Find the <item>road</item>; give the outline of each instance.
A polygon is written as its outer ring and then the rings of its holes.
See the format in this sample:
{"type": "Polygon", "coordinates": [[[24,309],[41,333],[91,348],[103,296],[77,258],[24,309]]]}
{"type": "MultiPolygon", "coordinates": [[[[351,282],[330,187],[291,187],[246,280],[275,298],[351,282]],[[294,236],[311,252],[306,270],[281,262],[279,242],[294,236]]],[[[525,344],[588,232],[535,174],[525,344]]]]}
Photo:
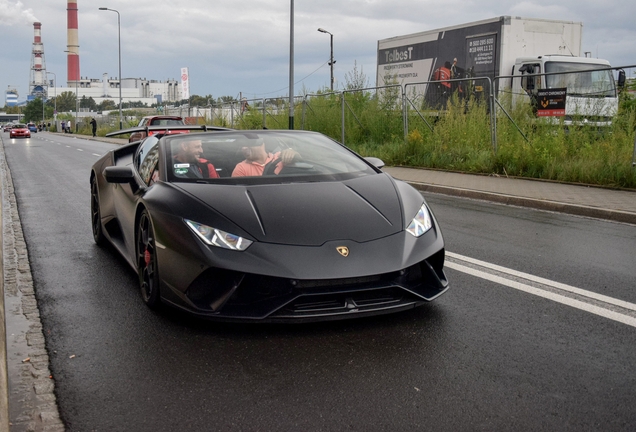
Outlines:
{"type": "Polygon", "coordinates": [[[636,321],[634,281],[636,230],[634,226],[430,194],[426,196],[441,225],[448,250],[447,273],[452,289],[434,302],[413,311],[370,319],[306,325],[241,325],[204,322],[166,308],[154,313],[141,304],[135,274],[111,249],[97,247],[91,238],[88,181],[91,164],[113,145],[40,132],[29,140],[9,140],[3,135],[6,158],[11,171],[45,337],[60,415],[69,431],[278,430],[332,431],[499,430],[633,430],[636,426],[636,321]]]}

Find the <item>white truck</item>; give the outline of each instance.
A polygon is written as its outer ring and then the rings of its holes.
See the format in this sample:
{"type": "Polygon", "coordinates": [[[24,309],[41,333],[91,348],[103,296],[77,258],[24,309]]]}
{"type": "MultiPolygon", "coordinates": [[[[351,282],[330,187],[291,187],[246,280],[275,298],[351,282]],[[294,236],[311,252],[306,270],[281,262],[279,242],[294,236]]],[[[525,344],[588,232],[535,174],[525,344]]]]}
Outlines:
{"type": "MultiPolygon", "coordinates": [[[[472,93],[483,97],[489,90],[487,80],[465,80],[470,78],[487,77],[492,80],[495,93],[500,99],[504,93],[512,93],[512,104],[524,101],[536,102],[537,92],[541,89],[566,88],[565,121],[590,121],[598,125],[608,124],[618,109],[618,92],[611,65],[605,60],[581,57],[582,22],[575,22],[502,16],[486,20],[385,39],[378,41],[376,86],[398,83],[406,86],[407,94],[419,93],[430,107],[442,107],[455,90],[463,96],[472,93]]],[[[619,74],[619,85],[625,80],[624,72],[619,74]]]]}

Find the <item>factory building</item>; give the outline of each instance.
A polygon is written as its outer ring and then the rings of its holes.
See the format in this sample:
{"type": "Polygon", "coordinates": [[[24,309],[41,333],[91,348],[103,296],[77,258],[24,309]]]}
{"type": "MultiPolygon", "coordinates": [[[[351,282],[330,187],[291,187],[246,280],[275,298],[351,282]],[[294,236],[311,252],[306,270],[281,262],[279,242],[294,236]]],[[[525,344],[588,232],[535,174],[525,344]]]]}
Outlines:
{"type": "MultiPolygon", "coordinates": [[[[160,81],[156,80],[149,80],[145,78],[124,78],[121,82],[122,88],[121,90],[122,102],[135,102],[139,101],[149,105],[175,102],[181,100],[180,82],[173,80],[160,81]]],[[[68,82],[66,87],[48,87],[48,97],[54,97],[64,92],[77,93],[79,99],[86,98],[92,98],[98,104],[105,100],[111,100],[118,104],[119,100],[119,87],[120,83],[119,79],[107,76],[109,74],[104,74],[102,79],[98,79],[83,77],[76,81],[68,82]]]]}

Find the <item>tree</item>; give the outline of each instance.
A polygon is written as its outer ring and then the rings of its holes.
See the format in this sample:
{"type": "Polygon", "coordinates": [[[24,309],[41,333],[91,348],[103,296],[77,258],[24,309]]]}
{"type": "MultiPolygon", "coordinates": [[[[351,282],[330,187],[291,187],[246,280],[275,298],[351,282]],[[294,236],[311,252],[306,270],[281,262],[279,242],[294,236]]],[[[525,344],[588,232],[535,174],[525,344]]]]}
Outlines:
{"type": "Polygon", "coordinates": [[[87,108],[91,111],[95,111],[97,109],[97,105],[95,101],[92,97],[86,98],[86,96],[82,96],[80,100],[80,108],[87,108]]]}
{"type": "Polygon", "coordinates": [[[98,110],[101,111],[107,111],[116,109],[118,106],[113,100],[105,99],[98,106],[98,110]]]}
{"type": "Polygon", "coordinates": [[[11,106],[5,105],[5,107],[3,109],[4,112],[8,114],[19,114],[21,111],[19,106],[11,106]]]}
{"type": "Polygon", "coordinates": [[[202,106],[207,106],[208,104],[208,99],[209,98],[196,95],[192,95],[190,99],[190,105],[199,107],[202,106]]]}
{"type": "Polygon", "coordinates": [[[24,116],[24,120],[27,122],[39,123],[43,121],[43,119],[52,118],[53,116],[53,109],[45,104],[44,105],[44,112],[43,107],[42,99],[37,98],[27,103],[23,111],[24,116]]]}
{"type": "Polygon", "coordinates": [[[355,61],[353,70],[345,74],[345,79],[346,83],[345,90],[360,90],[369,87],[369,81],[363,71],[361,66],[359,72],[357,66],[357,61],[355,61]]]}
{"type": "Polygon", "coordinates": [[[122,108],[142,108],[147,107],[147,104],[141,101],[133,101],[129,102],[126,102],[122,103],[122,108]]]}
{"type": "Polygon", "coordinates": [[[69,91],[65,91],[60,94],[57,98],[57,110],[60,112],[66,112],[75,111],[76,107],[76,100],[75,93],[69,91]]]}
{"type": "Polygon", "coordinates": [[[42,121],[43,115],[43,104],[42,99],[38,98],[28,102],[23,111],[25,122],[33,122],[42,121]]]}
{"type": "Polygon", "coordinates": [[[219,98],[218,97],[218,102],[221,103],[232,103],[239,102],[232,96],[223,96],[219,98]]]}

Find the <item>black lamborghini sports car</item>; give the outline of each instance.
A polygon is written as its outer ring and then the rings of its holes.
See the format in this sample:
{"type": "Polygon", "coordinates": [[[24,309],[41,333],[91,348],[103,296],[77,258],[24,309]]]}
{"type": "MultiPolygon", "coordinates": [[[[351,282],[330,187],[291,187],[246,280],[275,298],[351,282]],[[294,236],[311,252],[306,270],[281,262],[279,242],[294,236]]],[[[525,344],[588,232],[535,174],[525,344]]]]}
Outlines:
{"type": "Polygon", "coordinates": [[[445,250],[441,230],[419,191],[381,171],[382,160],[362,157],[322,134],[304,131],[272,131],[205,130],[181,134],[157,134],[110,151],[95,163],[90,174],[93,239],[98,243],[111,242],[138,274],[142,298],[150,308],[164,302],[201,316],[226,320],[277,321],[311,321],[349,318],[406,310],[432,300],[447,290],[448,283],[443,270],[445,250]]]}

